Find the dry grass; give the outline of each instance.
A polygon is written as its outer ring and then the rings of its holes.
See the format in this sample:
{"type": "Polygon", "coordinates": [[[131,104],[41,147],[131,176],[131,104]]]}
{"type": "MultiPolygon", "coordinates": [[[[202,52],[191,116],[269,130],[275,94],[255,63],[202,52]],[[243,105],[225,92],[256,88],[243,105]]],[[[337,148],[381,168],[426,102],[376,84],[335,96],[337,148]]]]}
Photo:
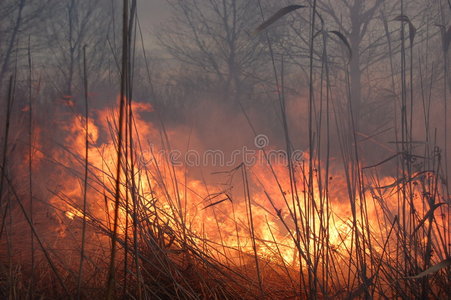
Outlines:
{"type": "MultiPolygon", "coordinates": [[[[229,175],[238,177],[242,205],[227,195],[228,201],[216,200],[194,212],[188,209],[188,182],[173,165],[151,153],[152,165],[143,167],[137,159],[143,156],[143,138],[133,106],[133,68],[136,1],[124,1],[122,57],[119,110],[110,120],[109,127],[115,157],[102,156],[105,150],[90,143],[87,71],[84,65],[84,90],[86,111],[83,118],[84,156],[64,144],[61,158],[47,152],[42,171],[33,168],[33,183],[25,187],[18,179],[24,171],[12,168],[8,160],[14,156],[8,139],[15,79],[10,79],[2,156],[0,192],[1,221],[0,266],[0,296],[11,299],[40,298],[222,299],[406,298],[444,299],[450,295],[450,202],[444,158],[429,124],[425,124],[428,141],[417,145],[412,133],[414,124],[413,79],[413,25],[406,16],[397,20],[410,25],[410,46],[401,45],[401,72],[399,76],[400,96],[395,105],[401,105],[401,119],[393,126],[402,133],[395,141],[398,152],[388,159],[366,166],[358,138],[358,118],[353,111],[348,65],[343,67],[345,97],[341,103],[333,97],[334,88],[330,84],[330,66],[327,46],[331,32],[318,31],[318,14],[315,0],[310,12],[310,36],[308,137],[309,143],[308,159],[300,163],[291,161],[283,169],[267,163],[273,186],[263,186],[261,192],[267,202],[265,220],[258,213],[263,205],[255,190],[255,178],[251,168],[242,164],[230,171],[229,175]],[[33,191],[33,185],[50,170],[66,181],[67,187],[52,191],[33,191]],[[208,230],[196,230],[189,215],[208,209],[219,236],[212,238],[207,235],[208,230]],[[222,227],[227,219],[236,228],[237,244],[226,243],[222,227]],[[397,175],[389,182],[380,174],[379,167],[396,161],[397,175]],[[350,212],[346,218],[332,208],[336,191],[346,196],[340,201],[350,212]],[[339,143],[340,163],[331,164],[332,134],[339,143]],[[101,168],[92,162],[89,150],[99,152],[101,168]],[[81,194],[66,192],[71,183],[79,182],[81,194]],[[340,174],[345,185],[335,186],[331,175],[340,174]],[[314,49],[319,44],[322,56],[319,61],[313,61],[314,49]],[[290,246],[293,258],[290,263],[282,251],[290,246]],[[226,203],[232,209],[225,218],[220,207],[226,203]],[[265,223],[268,235],[263,236],[256,226],[265,223]],[[29,252],[28,238],[37,243],[29,252]],[[58,203],[44,200],[40,196],[58,199],[58,203]],[[337,231],[339,245],[331,241],[337,231]],[[33,211],[25,209],[33,203],[33,211]],[[241,212],[246,218],[236,217],[241,212]],[[339,230],[336,224],[344,224],[339,230]]],[[[267,35],[277,87],[279,105],[287,153],[291,153],[292,143],[285,103],[283,66],[279,73],[270,40],[267,35]]],[[[293,6],[277,14],[257,30],[262,31],[288,12],[301,7],[293,6]]],[[[171,149],[168,136],[163,127],[160,133],[167,151],[171,149]]],[[[344,34],[334,31],[335,35],[351,50],[344,34]]],[[[200,188],[192,194],[215,194],[200,188]]],[[[30,153],[33,146],[30,138],[28,149],[30,153]]]]}

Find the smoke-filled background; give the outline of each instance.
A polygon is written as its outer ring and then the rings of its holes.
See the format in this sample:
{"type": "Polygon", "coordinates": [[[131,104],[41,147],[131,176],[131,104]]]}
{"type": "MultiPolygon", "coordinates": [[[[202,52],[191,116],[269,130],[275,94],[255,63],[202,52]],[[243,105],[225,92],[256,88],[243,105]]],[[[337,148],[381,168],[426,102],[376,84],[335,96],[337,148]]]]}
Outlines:
{"type": "Polygon", "coordinates": [[[0,209],[0,295],[11,298],[118,297],[167,299],[230,298],[392,297],[440,298],[450,295],[449,177],[451,150],[449,126],[451,13],[450,1],[314,0],[301,2],[254,0],[123,0],[0,0],[0,209]]]}
{"type": "MultiPolygon", "coordinates": [[[[401,94],[405,93],[406,103],[412,106],[412,139],[418,141],[426,139],[425,127],[432,132],[437,128],[436,142],[443,152],[445,137],[444,119],[446,115],[444,94],[447,90],[445,75],[447,68],[445,53],[449,4],[419,1],[406,4],[401,15],[401,3],[366,3],[318,2],[318,25],[314,34],[327,34],[327,38],[315,35],[313,57],[309,54],[310,16],[307,9],[301,8],[280,19],[264,32],[256,35],[255,30],[266,18],[285,5],[262,1],[258,2],[222,1],[207,3],[193,1],[138,1],[137,26],[133,41],[133,95],[136,101],[150,103],[169,126],[183,126],[189,132],[201,136],[203,147],[216,149],[223,147],[234,149],[252,141],[254,134],[267,134],[272,144],[284,143],[283,124],[279,99],[283,98],[291,142],[295,148],[308,149],[309,113],[309,62],[312,58],[316,105],[312,109],[319,117],[312,122],[321,127],[320,115],[324,119],[326,95],[331,100],[330,116],[347,113],[350,103],[352,107],[354,124],[362,155],[374,162],[396,152],[396,144],[391,144],[400,134],[401,94]],[[401,46],[400,29],[402,14],[406,16],[403,51],[401,46]],[[401,92],[402,70],[405,70],[406,92],[401,92]],[[327,83],[320,90],[318,83],[327,79],[327,83]],[[412,50],[409,34],[414,34],[412,50]],[[324,59],[329,63],[325,71],[324,59]]],[[[65,110],[69,101],[76,112],[83,110],[83,50],[85,46],[91,108],[102,108],[115,102],[119,91],[118,83],[121,49],[121,4],[114,1],[71,1],[65,2],[39,1],[5,1],[2,5],[2,60],[1,75],[3,98],[7,96],[9,75],[15,73],[18,96],[15,105],[26,105],[30,93],[36,105],[47,105],[46,109],[65,110]],[[32,85],[31,92],[27,87],[29,80],[32,85]]],[[[39,113],[37,117],[50,118],[39,113]]]]}

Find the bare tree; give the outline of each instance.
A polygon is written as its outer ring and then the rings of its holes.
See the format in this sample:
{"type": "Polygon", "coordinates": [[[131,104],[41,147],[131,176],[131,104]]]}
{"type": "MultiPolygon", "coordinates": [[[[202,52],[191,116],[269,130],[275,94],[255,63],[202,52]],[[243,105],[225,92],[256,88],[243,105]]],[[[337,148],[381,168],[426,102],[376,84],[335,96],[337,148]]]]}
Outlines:
{"type": "Polygon", "coordinates": [[[0,40],[2,41],[0,44],[0,88],[1,86],[6,74],[10,71],[14,56],[19,58],[19,57],[26,54],[26,50],[19,54],[19,40],[26,42],[29,36],[37,34],[42,27],[42,22],[48,15],[49,10],[48,9],[56,0],[45,0],[41,1],[33,0],[4,0],[0,2],[0,40]]]}
{"type": "MultiPolygon", "coordinates": [[[[381,43],[383,36],[379,36],[373,40],[367,39],[366,46],[364,42],[370,26],[374,19],[375,14],[382,5],[383,0],[367,1],[360,0],[350,1],[341,1],[346,8],[349,14],[349,23],[346,27],[334,10],[330,0],[323,7],[323,11],[327,13],[336,23],[339,27],[341,32],[348,38],[352,53],[349,65],[352,107],[357,123],[360,117],[362,97],[362,65],[361,57],[365,52],[373,50],[377,45],[381,43]]],[[[369,55],[368,60],[375,60],[369,55]]]]}
{"type": "Polygon", "coordinates": [[[56,76],[52,79],[59,84],[55,85],[64,87],[60,93],[70,97],[73,93],[74,89],[81,90],[83,63],[83,49],[86,45],[86,53],[88,72],[97,74],[91,77],[93,81],[91,86],[104,78],[107,74],[105,69],[107,62],[112,60],[112,50],[109,46],[109,36],[114,36],[114,32],[111,32],[114,18],[112,18],[114,11],[111,6],[114,1],[104,0],[97,1],[83,0],[64,0],[59,2],[55,16],[48,21],[48,34],[47,38],[49,45],[49,64],[55,68],[56,76]]]}
{"type": "MultiPolygon", "coordinates": [[[[348,44],[349,50],[337,35],[328,34],[336,42],[328,42],[328,60],[333,63],[333,70],[338,71],[346,70],[349,75],[350,95],[353,112],[357,126],[364,113],[366,99],[370,98],[370,93],[375,87],[373,82],[367,80],[364,76],[371,68],[372,73],[376,73],[382,77],[381,71],[378,67],[400,50],[399,33],[399,23],[392,20],[401,14],[399,3],[380,0],[365,1],[361,0],[341,0],[337,1],[325,0],[318,0],[318,13],[322,21],[316,24],[318,30],[339,32],[348,44]],[[393,42],[390,46],[388,38],[393,42]]],[[[283,36],[278,44],[278,48],[295,63],[302,68],[306,66],[308,55],[308,31],[304,30],[308,25],[309,19],[301,12],[296,12],[283,21],[291,29],[282,32],[283,36]]],[[[314,50],[314,59],[320,67],[322,58],[322,39],[316,38],[317,46],[314,50]]],[[[421,4],[411,2],[405,13],[414,17],[421,14],[421,4]]],[[[387,80],[391,70],[384,68],[387,80]]],[[[424,25],[421,20],[417,22],[418,29],[424,25]]],[[[344,81],[346,78],[337,74],[337,78],[344,81]]]]}
{"type": "Polygon", "coordinates": [[[253,0],[249,1],[239,0],[205,0],[201,1],[189,0],[168,0],[174,13],[171,21],[159,36],[160,43],[171,55],[176,61],[204,75],[207,82],[213,83],[217,87],[224,97],[240,98],[243,94],[251,91],[261,80],[261,71],[264,67],[265,47],[260,41],[258,37],[252,35],[253,30],[262,20],[258,8],[258,2],[253,0]]]}
{"type": "MultiPolygon", "coordinates": [[[[347,49],[342,42],[338,38],[336,39],[337,43],[328,43],[328,47],[333,49],[328,51],[329,59],[332,62],[336,62],[335,68],[342,69],[342,65],[349,69],[350,91],[353,112],[357,123],[361,115],[362,97],[362,76],[367,68],[384,58],[389,56],[387,49],[387,42],[382,24],[378,18],[380,11],[384,9],[383,5],[384,1],[380,0],[365,1],[361,0],[342,0],[337,1],[323,0],[318,1],[318,11],[324,24],[317,23],[318,29],[340,32],[347,41],[351,49],[347,49]]],[[[289,35],[283,40],[286,45],[285,50],[289,52],[289,56],[295,59],[303,59],[307,52],[306,48],[308,38],[305,31],[300,30],[308,21],[299,12],[289,25],[291,28],[289,35]],[[297,56],[292,52],[301,54],[297,56]]],[[[320,61],[322,52],[315,52],[316,59],[320,61]]],[[[336,38],[334,35],[328,35],[332,38],[336,38]]]]}

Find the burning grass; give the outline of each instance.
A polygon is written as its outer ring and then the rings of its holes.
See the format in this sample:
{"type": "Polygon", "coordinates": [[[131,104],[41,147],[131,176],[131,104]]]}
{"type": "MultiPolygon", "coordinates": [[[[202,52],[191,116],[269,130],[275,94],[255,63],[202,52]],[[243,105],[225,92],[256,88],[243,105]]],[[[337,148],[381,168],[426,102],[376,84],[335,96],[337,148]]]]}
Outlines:
{"type": "MultiPolygon", "coordinates": [[[[317,169],[313,186],[309,190],[305,167],[308,155],[293,166],[296,176],[291,181],[286,166],[261,162],[253,166],[240,165],[224,173],[227,184],[211,185],[188,176],[185,167],[172,165],[165,155],[168,151],[142,151],[142,141],[157,140],[164,136],[149,123],[141,119],[140,114],[152,108],[133,103],[133,129],[136,133],[134,148],[126,147],[123,152],[136,157],[132,166],[130,160],[122,167],[116,235],[117,251],[114,272],[114,293],[118,296],[168,298],[253,298],[257,295],[270,298],[304,298],[310,295],[363,296],[366,292],[375,297],[402,295],[410,297],[418,284],[427,282],[431,294],[441,298],[447,290],[446,267],[437,269],[428,277],[411,278],[433,265],[450,263],[446,256],[446,243],[449,237],[449,218],[444,190],[434,170],[415,173],[407,183],[369,171],[365,173],[363,193],[349,200],[349,190],[337,167],[330,167],[327,191],[320,189],[317,169]],[[411,193],[410,210],[402,214],[403,192],[407,187],[411,193]],[[351,217],[354,204],[356,217],[351,217]]],[[[114,175],[117,149],[115,114],[110,108],[97,112],[99,118],[89,123],[88,167],[86,205],[83,209],[85,149],[84,138],[86,134],[83,117],[75,116],[62,127],[67,134],[64,145],[55,146],[50,153],[40,153],[33,160],[35,174],[45,174],[47,169],[52,169],[50,181],[53,185],[35,205],[33,237],[39,242],[34,250],[34,269],[30,270],[29,223],[30,217],[24,197],[11,183],[10,218],[5,219],[3,257],[9,257],[9,263],[4,264],[4,293],[20,296],[30,294],[30,276],[36,288],[32,292],[50,297],[76,296],[83,225],[86,221],[83,274],[80,280],[80,295],[85,297],[104,296],[110,257],[115,209],[114,175]],[[112,136],[112,139],[99,140],[99,136],[112,136]]],[[[265,156],[265,150],[259,150],[258,155],[265,156]]]]}
{"type": "MultiPolygon", "coordinates": [[[[88,76],[84,50],[83,83],[84,113],[77,113],[73,106],[50,126],[42,120],[32,120],[32,102],[19,114],[28,116],[28,142],[10,146],[10,135],[24,135],[19,121],[12,118],[16,78],[11,76],[8,93],[1,169],[0,294],[10,298],[62,298],[211,299],[398,298],[445,298],[449,296],[450,260],[450,203],[446,165],[439,144],[429,131],[429,116],[425,117],[427,142],[419,143],[413,140],[414,106],[407,101],[408,89],[413,96],[413,86],[407,87],[406,46],[401,42],[402,73],[399,99],[394,100],[395,106],[401,103],[401,122],[395,125],[395,152],[380,162],[367,164],[357,137],[359,120],[354,113],[353,97],[346,92],[343,99],[332,99],[326,46],[324,42],[320,71],[314,68],[314,38],[321,35],[324,41],[330,36],[325,30],[316,33],[316,0],[311,8],[308,115],[308,151],[292,160],[293,147],[285,104],[283,69],[279,79],[272,48],[270,55],[273,64],[285,145],[286,163],[272,162],[266,142],[256,143],[255,164],[249,165],[241,161],[213,176],[193,176],[187,166],[174,164],[171,155],[171,143],[179,137],[166,129],[163,122],[157,126],[142,116],[153,111],[152,106],[133,101],[133,68],[136,1],[124,0],[120,89],[117,105],[106,109],[89,109],[88,76]],[[336,158],[331,155],[333,121],[335,126],[336,158]],[[388,164],[391,171],[379,171],[388,164]],[[211,184],[213,177],[221,183],[211,184]]],[[[263,31],[279,18],[302,6],[290,6],[278,12],[257,30],[263,31]]],[[[351,47],[344,34],[332,31],[351,52],[351,47]]],[[[409,23],[411,33],[413,25],[405,15],[396,21],[409,23]]],[[[347,79],[341,92],[351,90],[347,79]]],[[[410,38],[410,51],[413,46],[414,34],[410,38]]],[[[349,79],[347,65],[344,76],[349,79]]]]}

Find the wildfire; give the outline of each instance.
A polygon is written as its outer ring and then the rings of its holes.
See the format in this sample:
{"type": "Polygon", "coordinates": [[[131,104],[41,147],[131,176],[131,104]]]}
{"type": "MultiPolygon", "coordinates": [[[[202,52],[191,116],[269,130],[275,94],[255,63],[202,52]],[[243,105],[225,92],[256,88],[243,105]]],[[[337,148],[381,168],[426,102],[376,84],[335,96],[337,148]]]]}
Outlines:
{"type": "MultiPolygon", "coordinates": [[[[209,184],[196,178],[189,178],[187,167],[171,165],[165,153],[156,148],[161,138],[161,132],[141,117],[140,113],[153,111],[151,105],[134,102],[133,107],[134,114],[135,150],[134,165],[127,164],[124,168],[133,169],[133,178],[127,177],[122,180],[120,190],[122,200],[119,211],[119,233],[122,237],[132,234],[133,217],[165,228],[163,240],[170,247],[175,235],[188,237],[199,247],[205,247],[219,260],[237,265],[246,261],[245,256],[257,255],[261,259],[292,268],[300,268],[302,262],[323,252],[336,253],[335,260],[346,260],[352,253],[356,230],[370,239],[374,246],[367,251],[377,251],[379,256],[384,256],[384,243],[388,238],[389,226],[398,213],[399,202],[394,191],[400,184],[393,184],[394,179],[389,177],[377,179],[378,186],[390,188],[371,188],[369,184],[364,195],[366,206],[358,206],[353,217],[345,180],[336,170],[331,171],[329,193],[325,194],[316,182],[310,192],[306,187],[306,178],[292,183],[285,164],[273,164],[270,169],[267,164],[260,163],[248,168],[245,178],[238,167],[231,173],[240,184],[235,188],[209,184]],[[152,150],[143,151],[145,144],[152,141],[152,150]],[[248,187],[243,183],[248,179],[248,187]]],[[[96,119],[89,119],[88,126],[89,140],[88,155],[89,169],[86,220],[110,229],[114,212],[114,174],[117,158],[117,144],[113,136],[116,129],[113,109],[95,111],[96,119]]],[[[85,214],[82,209],[83,193],[82,167],[84,163],[86,130],[86,121],[77,115],[66,126],[65,148],[55,149],[51,154],[53,160],[73,171],[61,177],[61,189],[50,199],[50,203],[60,211],[62,215],[70,221],[83,218],[85,214]]],[[[420,186],[413,186],[417,217],[423,220],[430,208],[424,203],[420,186]]],[[[70,229],[66,222],[62,222],[56,229],[63,237],[70,229]]],[[[447,230],[445,218],[436,219],[438,228],[443,232],[447,230]]],[[[306,173],[300,164],[293,169],[300,174],[306,173]]],[[[363,199],[357,196],[353,201],[361,204],[363,199]]]]}

